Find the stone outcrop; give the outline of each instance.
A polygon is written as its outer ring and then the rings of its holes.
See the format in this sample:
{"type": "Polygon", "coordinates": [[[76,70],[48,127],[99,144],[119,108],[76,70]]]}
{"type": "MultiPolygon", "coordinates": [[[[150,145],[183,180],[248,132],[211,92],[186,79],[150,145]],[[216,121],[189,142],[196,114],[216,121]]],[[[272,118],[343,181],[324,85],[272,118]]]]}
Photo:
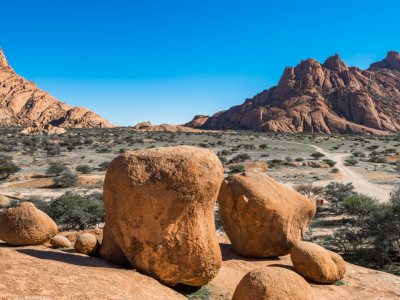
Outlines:
{"type": "Polygon", "coordinates": [[[193,119],[189,122],[183,125],[184,126],[194,128],[201,128],[204,124],[204,123],[211,117],[207,115],[195,115],[193,119]]]}
{"type": "Polygon", "coordinates": [[[343,278],[345,274],[346,270],[345,262],[341,256],[335,253],[325,249],[316,244],[307,242],[297,242],[292,248],[290,253],[293,265],[300,274],[307,278],[320,283],[334,283],[343,278]]]}
{"type": "Polygon", "coordinates": [[[274,267],[265,267],[254,270],[245,275],[236,288],[232,300],[267,300],[274,299],[297,300],[316,300],[318,299],[314,291],[304,278],[299,275],[294,271],[279,267],[274,267]]]}
{"type": "Polygon", "coordinates": [[[131,270],[127,270],[100,259],[76,253],[72,249],[60,250],[35,246],[20,248],[6,247],[0,242],[0,298],[5,299],[98,299],[133,300],[187,300],[186,297],[163,285],[154,279],[131,270]]]}
{"type": "Polygon", "coordinates": [[[56,235],[57,231],[58,231],[57,226],[49,216],[43,212],[35,208],[34,204],[27,202],[25,202],[18,205],[18,207],[8,209],[4,211],[0,212],[0,239],[13,246],[35,245],[47,242],[56,235]]]}
{"type": "Polygon", "coordinates": [[[134,268],[171,286],[181,283],[193,286],[201,286],[206,284],[216,276],[221,265],[221,255],[215,232],[214,215],[214,208],[223,174],[223,167],[217,156],[211,150],[190,146],[175,146],[177,147],[158,148],[124,153],[113,160],[107,170],[104,184],[105,222],[104,238],[100,250],[100,255],[103,259],[122,265],[130,264],[134,268]]]}
{"type": "Polygon", "coordinates": [[[37,87],[35,83],[29,81],[17,75],[8,63],[1,48],[0,49],[0,126],[29,126],[35,121],[42,125],[50,124],[63,127],[82,127],[86,128],[99,127],[115,127],[97,114],[81,107],[72,108],[70,105],[63,103],[37,87]]]}
{"type": "Polygon", "coordinates": [[[57,235],[50,240],[50,244],[55,248],[67,248],[71,247],[72,244],[71,243],[67,238],[62,236],[57,235]]]}
{"type": "MultiPolygon", "coordinates": [[[[186,297],[163,285],[157,281],[132,270],[123,269],[106,261],[77,253],[70,249],[61,250],[36,246],[15,247],[7,245],[0,240],[0,296],[6,299],[34,298],[63,299],[98,299],[169,300],[187,299],[186,297]]],[[[397,299],[400,292],[399,276],[346,263],[346,273],[342,281],[344,285],[339,286],[326,284],[320,284],[310,280],[309,283],[319,300],[356,299],[397,299]]],[[[226,236],[219,236],[218,239],[223,259],[222,266],[216,277],[206,287],[210,293],[209,299],[231,299],[237,286],[246,274],[253,270],[270,266],[285,268],[295,271],[289,256],[265,259],[247,259],[237,254],[226,236]]],[[[72,232],[61,232],[60,235],[71,236],[80,233],[72,232]]],[[[97,239],[102,240],[102,230],[96,229],[97,239]]]]}
{"type": "Polygon", "coordinates": [[[66,132],[67,131],[63,128],[55,127],[50,124],[43,125],[36,121],[35,121],[31,127],[28,127],[22,130],[20,133],[29,134],[41,134],[45,133],[52,134],[62,134],[66,132]]]}
{"type": "Polygon", "coordinates": [[[86,254],[93,254],[98,252],[100,247],[100,243],[94,235],[88,233],[84,233],[79,236],[76,241],[74,245],[75,250],[81,253],[86,254]]]}
{"type": "Polygon", "coordinates": [[[218,130],[252,129],[258,131],[301,132],[309,132],[333,134],[343,133],[352,134],[386,134],[400,131],[400,58],[398,52],[391,51],[383,61],[371,64],[370,69],[362,70],[356,67],[348,67],[337,54],[328,58],[323,64],[311,58],[303,61],[295,67],[286,67],[278,85],[262,92],[250,99],[246,99],[244,104],[235,106],[226,111],[218,112],[206,120],[202,126],[195,128],[218,130]]]}
{"type": "Polygon", "coordinates": [[[240,174],[230,175],[223,182],[218,197],[221,220],[226,233],[238,253],[242,256],[256,258],[281,256],[289,253],[293,243],[301,241],[305,234],[308,225],[316,211],[316,206],[311,200],[291,189],[275,181],[263,173],[255,173],[245,172],[240,174]]]}
{"type": "Polygon", "coordinates": [[[152,126],[150,122],[141,122],[143,123],[139,123],[135,126],[132,128],[138,130],[143,129],[147,129],[151,127],[152,126]]]}
{"type": "Polygon", "coordinates": [[[143,122],[145,123],[140,123],[132,128],[135,130],[142,131],[149,131],[170,132],[203,132],[204,130],[195,129],[193,128],[181,125],[172,125],[166,124],[156,125],[152,126],[149,122],[143,122]]]}

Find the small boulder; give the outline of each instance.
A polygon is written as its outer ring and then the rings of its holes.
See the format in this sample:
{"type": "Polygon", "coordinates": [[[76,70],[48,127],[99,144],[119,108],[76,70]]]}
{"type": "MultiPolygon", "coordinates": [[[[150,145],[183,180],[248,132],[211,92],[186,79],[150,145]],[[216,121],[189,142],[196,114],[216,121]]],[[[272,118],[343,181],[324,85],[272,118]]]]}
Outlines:
{"type": "Polygon", "coordinates": [[[218,196],[221,220],[225,231],[237,253],[243,256],[256,258],[282,256],[289,254],[292,244],[303,239],[308,225],[317,210],[314,202],[293,190],[279,183],[265,174],[260,172],[251,173],[246,172],[229,176],[223,181],[218,196]]]}
{"type": "Polygon", "coordinates": [[[180,283],[193,286],[202,286],[208,283],[217,275],[222,263],[221,253],[216,234],[214,218],[214,208],[223,174],[223,167],[216,154],[207,149],[189,146],[177,146],[127,152],[114,159],[108,167],[104,184],[105,224],[103,241],[100,251],[100,257],[108,261],[121,265],[129,264],[136,269],[170,286],[180,283]]]}
{"type": "Polygon", "coordinates": [[[232,300],[267,300],[271,299],[294,300],[316,300],[318,299],[314,291],[304,278],[299,275],[295,272],[285,268],[268,266],[270,267],[260,267],[246,274],[237,286],[233,295],[232,300]]]}
{"type": "Polygon", "coordinates": [[[312,167],[317,168],[330,168],[330,165],[323,163],[314,163],[312,166],[312,167]]]}
{"type": "Polygon", "coordinates": [[[313,243],[305,242],[296,242],[291,249],[291,258],[293,265],[300,274],[307,278],[319,283],[333,283],[343,278],[345,274],[346,270],[345,262],[341,256],[335,253],[325,249],[313,243]]]}
{"type": "Polygon", "coordinates": [[[71,243],[66,237],[60,236],[57,235],[50,240],[50,244],[55,248],[67,248],[71,247],[71,243]]]}
{"type": "Polygon", "coordinates": [[[301,162],[287,162],[284,164],[292,167],[299,167],[303,166],[303,163],[301,162]]]}
{"type": "Polygon", "coordinates": [[[46,214],[40,210],[39,210],[31,203],[27,202],[23,202],[16,207],[0,212],[0,239],[13,246],[22,246],[42,244],[47,242],[57,234],[58,228],[54,221],[46,214]]]}
{"type": "Polygon", "coordinates": [[[74,245],[75,250],[78,252],[85,254],[93,254],[99,251],[100,245],[99,241],[97,239],[94,235],[86,233],[79,235],[74,245]]]}

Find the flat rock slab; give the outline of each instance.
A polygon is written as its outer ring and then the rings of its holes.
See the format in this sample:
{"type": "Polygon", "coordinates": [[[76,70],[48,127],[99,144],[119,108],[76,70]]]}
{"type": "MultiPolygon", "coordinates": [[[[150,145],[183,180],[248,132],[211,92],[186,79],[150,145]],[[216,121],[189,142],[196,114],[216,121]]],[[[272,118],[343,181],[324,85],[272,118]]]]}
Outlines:
{"type": "Polygon", "coordinates": [[[146,299],[153,300],[181,300],[188,299],[173,290],[162,285],[157,281],[134,271],[121,268],[100,259],[78,254],[72,248],[64,251],[49,249],[41,246],[31,247],[11,247],[4,243],[0,243],[0,299],[125,299],[142,300],[146,299]]]}
{"type": "MultiPolygon", "coordinates": [[[[18,247],[12,247],[0,241],[0,299],[107,299],[162,300],[179,299],[183,300],[187,298],[153,279],[131,270],[124,269],[100,259],[77,253],[74,249],[57,250],[40,246],[18,247]]],[[[339,286],[320,284],[309,281],[320,300],[364,299],[399,299],[400,293],[400,277],[346,263],[347,271],[343,281],[345,285],[339,286]]],[[[273,265],[294,270],[289,256],[266,259],[259,259],[243,258],[236,253],[228,238],[220,235],[219,239],[223,260],[223,264],[216,278],[203,288],[211,293],[207,295],[209,300],[226,300],[231,298],[237,285],[245,274],[256,268],[273,265]]],[[[101,236],[99,229],[97,235],[101,236]]]]}

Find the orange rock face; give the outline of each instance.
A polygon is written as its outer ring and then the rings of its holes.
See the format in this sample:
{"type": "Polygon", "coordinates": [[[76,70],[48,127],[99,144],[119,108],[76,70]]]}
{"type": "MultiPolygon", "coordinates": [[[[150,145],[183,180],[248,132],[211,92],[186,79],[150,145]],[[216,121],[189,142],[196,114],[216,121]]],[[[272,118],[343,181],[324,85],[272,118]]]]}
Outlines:
{"type": "Polygon", "coordinates": [[[216,276],[221,265],[221,255],[215,232],[214,217],[214,208],[223,173],[223,167],[217,156],[211,150],[187,146],[172,147],[151,149],[124,153],[113,160],[107,170],[104,186],[104,199],[106,216],[103,242],[100,249],[100,255],[103,259],[122,265],[128,263],[145,274],[155,278],[168,285],[172,286],[178,283],[195,286],[205,285],[216,276]]]}
{"type": "Polygon", "coordinates": [[[35,245],[47,242],[53,237],[55,236],[58,230],[57,226],[49,216],[43,212],[35,208],[35,207],[32,203],[24,202],[17,207],[8,209],[4,211],[0,212],[0,239],[13,246],[35,245]]]}
{"type": "Polygon", "coordinates": [[[314,203],[302,195],[272,179],[263,173],[255,173],[246,172],[229,176],[223,182],[218,197],[221,219],[224,230],[238,253],[242,256],[256,258],[281,256],[289,253],[293,243],[301,241],[305,234],[308,225],[317,210],[314,203]]]}
{"type": "Polygon", "coordinates": [[[315,293],[309,284],[299,275],[294,271],[279,267],[274,267],[263,267],[252,271],[245,275],[238,285],[232,298],[232,300],[268,300],[272,299],[299,300],[316,300],[318,299],[315,293]]]}
{"type": "Polygon", "coordinates": [[[184,126],[194,128],[201,128],[206,121],[211,117],[207,115],[196,115],[191,121],[183,125],[184,126]]]}
{"type": "Polygon", "coordinates": [[[291,258],[294,266],[298,272],[307,278],[320,283],[334,283],[344,277],[346,270],[345,262],[341,256],[335,253],[325,249],[313,243],[305,242],[298,242],[291,248],[291,258]]]}
{"type": "Polygon", "coordinates": [[[37,88],[36,84],[25,79],[17,75],[9,65],[5,57],[3,52],[0,47],[0,126],[29,126],[35,121],[43,125],[50,123],[57,126],[68,127],[82,127],[86,128],[99,127],[115,127],[105,119],[87,109],[79,107],[74,108],[56,99],[44,91],[37,88]]]}
{"type": "Polygon", "coordinates": [[[252,129],[258,131],[300,132],[311,132],[332,134],[345,133],[384,134],[400,131],[400,58],[398,52],[391,51],[383,61],[371,64],[369,69],[363,71],[356,67],[348,67],[337,54],[329,58],[322,64],[311,58],[303,61],[295,67],[286,67],[278,85],[258,94],[241,105],[235,106],[226,111],[218,112],[208,119],[200,128],[216,130],[239,129],[252,129]]]}

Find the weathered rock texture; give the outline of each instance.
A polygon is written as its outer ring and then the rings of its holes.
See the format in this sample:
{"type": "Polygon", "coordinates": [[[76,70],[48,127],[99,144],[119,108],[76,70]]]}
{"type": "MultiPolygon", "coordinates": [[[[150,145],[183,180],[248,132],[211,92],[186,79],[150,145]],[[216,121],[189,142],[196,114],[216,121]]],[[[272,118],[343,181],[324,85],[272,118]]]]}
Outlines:
{"type": "Polygon", "coordinates": [[[79,107],[74,108],[56,99],[44,91],[37,88],[36,84],[25,79],[17,75],[8,63],[1,48],[0,49],[0,126],[30,126],[35,120],[42,125],[50,123],[53,125],[63,127],[83,127],[87,128],[98,127],[115,127],[105,119],[85,108],[79,107]]]}
{"type": "Polygon", "coordinates": [[[71,243],[67,238],[62,236],[57,235],[51,239],[50,242],[51,245],[56,248],[67,248],[71,247],[71,243]]]}
{"type": "Polygon", "coordinates": [[[218,197],[221,220],[226,233],[238,253],[243,256],[256,258],[280,256],[288,254],[293,243],[301,241],[305,234],[308,225],[316,211],[316,206],[311,200],[272,179],[263,173],[255,173],[246,172],[229,176],[223,181],[218,197]]]}
{"type": "Polygon", "coordinates": [[[327,250],[313,243],[305,242],[298,242],[291,248],[291,257],[293,265],[300,274],[316,282],[323,283],[333,283],[343,278],[346,271],[345,262],[341,256],[333,252],[327,250]]]}
{"type": "Polygon", "coordinates": [[[150,122],[141,122],[143,123],[139,123],[135,126],[133,128],[137,130],[142,129],[150,128],[152,126],[150,122]]]}
{"type": "Polygon", "coordinates": [[[104,237],[100,251],[100,255],[103,259],[123,265],[128,262],[142,272],[172,286],[178,283],[195,286],[202,286],[216,276],[221,265],[221,255],[215,232],[214,217],[214,208],[223,172],[222,165],[217,156],[210,150],[187,146],[159,148],[125,153],[114,159],[107,169],[104,186],[104,198],[106,214],[104,237]]]}
{"type": "Polygon", "coordinates": [[[57,226],[49,216],[43,212],[35,208],[35,206],[31,203],[25,202],[18,205],[18,207],[8,209],[4,211],[0,212],[0,239],[11,245],[16,246],[32,245],[41,244],[49,241],[53,237],[55,236],[58,230],[57,226]]]}
{"type": "Polygon", "coordinates": [[[251,129],[259,131],[339,133],[387,134],[400,131],[400,60],[399,53],[391,51],[383,61],[371,64],[369,69],[363,71],[356,67],[349,67],[340,59],[339,55],[331,56],[322,64],[311,58],[303,61],[295,67],[286,67],[278,85],[262,92],[250,99],[246,99],[244,104],[235,106],[226,111],[217,112],[203,124],[202,129],[224,130],[231,129],[251,129]]]}
{"type": "MultiPolygon", "coordinates": [[[[100,259],[77,253],[71,249],[59,250],[37,246],[15,247],[7,245],[0,240],[0,296],[6,299],[29,299],[33,298],[56,299],[112,299],[157,300],[188,299],[153,279],[131,270],[122,269],[115,265],[100,259]]],[[[400,281],[398,276],[346,263],[346,273],[343,279],[344,285],[339,286],[316,283],[310,280],[309,283],[315,292],[319,300],[358,299],[397,299],[400,292],[400,281]]],[[[295,271],[289,256],[265,259],[258,259],[244,258],[236,253],[228,238],[224,236],[218,236],[218,240],[220,244],[223,260],[222,267],[215,278],[207,285],[207,289],[211,292],[210,299],[231,299],[238,284],[249,271],[262,267],[278,266],[295,271]]],[[[63,232],[59,235],[72,236],[80,233],[68,232],[63,232]]],[[[101,240],[102,230],[97,229],[96,237],[101,240]]]]}
{"type": "Polygon", "coordinates": [[[194,128],[201,128],[204,124],[210,117],[211,116],[205,115],[196,115],[191,121],[183,125],[184,126],[194,128]]]}
{"type": "Polygon", "coordinates": [[[42,134],[46,132],[46,133],[51,134],[61,134],[66,132],[67,131],[63,128],[55,127],[50,124],[43,125],[36,121],[35,120],[32,127],[28,127],[22,130],[21,133],[28,134],[34,134],[34,133],[38,134],[42,134]]]}
{"type": "Polygon", "coordinates": [[[86,254],[92,254],[97,253],[100,247],[100,243],[94,235],[88,233],[84,233],[78,237],[74,245],[75,250],[81,253],[86,254]]]}
{"type": "Polygon", "coordinates": [[[238,285],[232,298],[232,300],[268,300],[272,299],[299,300],[316,300],[318,299],[315,293],[309,284],[299,275],[295,272],[281,267],[263,267],[252,271],[247,274],[243,278],[238,285]]]}
{"type": "Polygon", "coordinates": [[[71,253],[71,249],[61,250],[47,249],[40,246],[34,246],[19,248],[6,247],[0,242],[0,299],[83,299],[144,300],[186,300],[188,299],[153,279],[132,270],[127,270],[100,259],[77,253],[71,253]]]}

